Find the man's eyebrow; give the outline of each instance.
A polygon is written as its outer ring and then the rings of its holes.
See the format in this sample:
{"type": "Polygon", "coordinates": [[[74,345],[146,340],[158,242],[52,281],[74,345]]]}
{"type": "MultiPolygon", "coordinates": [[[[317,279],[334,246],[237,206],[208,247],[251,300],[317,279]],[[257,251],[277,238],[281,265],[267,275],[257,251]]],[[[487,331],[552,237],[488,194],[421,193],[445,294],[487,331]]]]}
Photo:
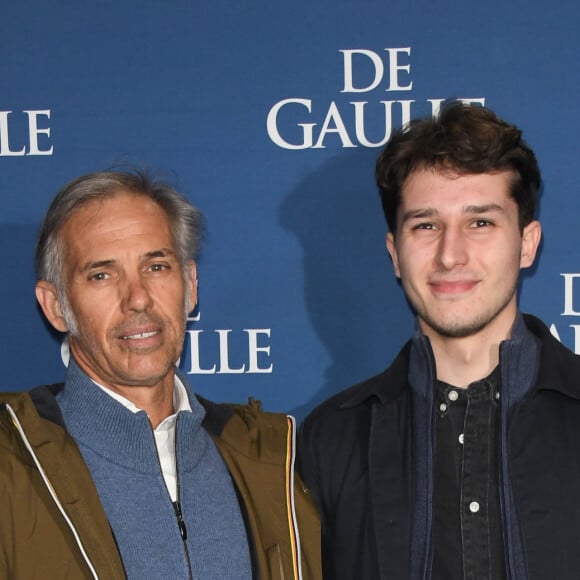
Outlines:
{"type": "MultiPolygon", "coordinates": [[[[87,262],[80,270],[81,273],[92,270],[114,266],[118,261],[114,259],[105,259],[103,260],[98,260],[87,262]]],[[[176,255],[175,251],[169,248],[160,248],[146,253],[142,256],[142,260],[146,261],[150,259],[161,258],[170,256],[172,257],[176,255]]]]}
{"type": "Polygon", "coordinates": [[[103,260],[93,261],[86,263],[80,270],[81,273],[88,271],[111,266],[115,264],[116,260],[112,259],[103,260]]]}
{"type": "MultiPolygon", "coordinates": [[[[403,214],[402,221],[404,222],[411,219],[417,219],[432,218],[440,215],[437,209],[428,207],[426,208],[410,209],[403,214]]],[[[468,205],[463,208],[462,213],[467,214],[483,214],[495,211],[505,212],[505,208],[498,204],[494,203],[478,205],[468,205]]]]}
{"type": "Polygon", "coordinates": [[[438,215],[439,212],[434,208],[422,208],[418,209],[412,209],[405,212],[402,217],[402,221],[404,222],[410,219],[419,218],[417,219],[426,218],[430,218],[438,215]]]}
{"type": "Polygon", "coordinates": [[[170,256],[172,257],[176,255],[176,252],[170,248],[162,248],[148,252],[143,255],[143,259],[146,260],[154,258],[161,258],[170,256]]]}
{"type": "Polygon", "coordinates": [[[488,204],[480,205],[470,205],[463,208],[463,213],[470,214],[478,214],[487,213],[492,211],[496,211],[505,212],[505,208],[500,205],[493,203],[488,204]]]}

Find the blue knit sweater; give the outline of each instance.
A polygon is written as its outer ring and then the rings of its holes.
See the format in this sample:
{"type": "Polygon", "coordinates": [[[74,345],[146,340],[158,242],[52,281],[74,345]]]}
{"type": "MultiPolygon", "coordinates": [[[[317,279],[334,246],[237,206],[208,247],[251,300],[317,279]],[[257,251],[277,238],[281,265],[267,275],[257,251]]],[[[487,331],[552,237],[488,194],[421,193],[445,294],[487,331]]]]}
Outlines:
{"type": "Polygon", "coordinates": [[[83,373],[71,358],[64,389],[57,397],[68,430],[77,443],[91,473],[115,536],[128,577],[136,580],[169,578],[174,579],[189,578],[189,564],[194,579],[219,580],[251,578],[251,565],[245,527],[231,478],[217,448],[201,424],[205,413],[182,374],[180,378],[187,390],[193,412],[179,412],[176,428],[176,443],[179,497],[188,539],[182,540],[174,509],[162,475],[152,429],[145,412],[132,413],[101,390],[83,373]]]}

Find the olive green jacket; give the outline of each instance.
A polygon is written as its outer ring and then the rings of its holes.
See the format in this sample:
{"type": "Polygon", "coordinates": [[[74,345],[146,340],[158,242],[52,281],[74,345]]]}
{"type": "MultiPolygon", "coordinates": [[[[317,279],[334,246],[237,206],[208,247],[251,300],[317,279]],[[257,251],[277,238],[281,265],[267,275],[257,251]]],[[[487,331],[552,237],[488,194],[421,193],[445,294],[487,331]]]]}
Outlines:
{"type": "MultiPolygon", "coordinates": [[[[125,574],[116,543],[89,472],[73,439],[67,434],[53,394],[61,385],[41,387],[29,393],[9,393],[0,395],[0,578],[13,580],[98,578],[104,580],[125,579],[125,574]]],[[[264,413],[253,400],[246,406],[219,405],[199,398],[206,409],[204,426],[212,436],[235,482],[250,540],[255,578],[261,580],[316,580],[322,577],[320,559],[320,523],[314,505],[294,471],[294,420],[284,415],[264,413]]]]}

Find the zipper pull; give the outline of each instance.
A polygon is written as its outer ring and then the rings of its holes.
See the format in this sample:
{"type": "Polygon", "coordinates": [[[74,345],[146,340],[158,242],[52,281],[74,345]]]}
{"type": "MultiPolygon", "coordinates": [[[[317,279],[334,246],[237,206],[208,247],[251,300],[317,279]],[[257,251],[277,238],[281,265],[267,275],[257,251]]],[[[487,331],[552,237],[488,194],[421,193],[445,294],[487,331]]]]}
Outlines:
{"type": "Polygon", "coordinates": [[[179,501],[175,501],[177,502],[173,502],[173,505],[177,520],[178,525],[182,539],[185,541],[187,540],[187,531],[180,505],[179,501]]]}

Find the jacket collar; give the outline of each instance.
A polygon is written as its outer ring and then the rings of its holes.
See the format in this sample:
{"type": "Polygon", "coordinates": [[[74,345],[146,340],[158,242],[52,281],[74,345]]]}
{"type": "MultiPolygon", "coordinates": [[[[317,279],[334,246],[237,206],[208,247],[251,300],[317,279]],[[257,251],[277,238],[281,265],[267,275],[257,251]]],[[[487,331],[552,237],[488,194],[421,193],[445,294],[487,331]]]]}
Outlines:
{"type": "MultiPolygon", "coordinates": [[[[519,314],[514,324],[512,338],[501,343],[501,352],[510,357],[517,351],[525,358],[524,365],[531,365],[528,370],[536,379],[531,391],[553,390],[580,401],[580,391],[577,387],[577,378],[580,374],[580,358],[559,342],[550,332],[546,325],[534,315],[519,314]]],[[[405,344],[389,368],[368,380],[351,388],[352,394],[346,397],[340,408],[353,408],[374,398],[382,404],[386,404],[396,399],[409,385],[409,363],[412,351],[425,353],[425,347],[430,353],[430,346],[427,338],[417,331],[411,340],[405,344]]],[[[529,389],[530,381],[525,381],[524,392],[516,393],[519,400],[529,389]]]]}
{"type": "Polygon", "coordinates": [[[65,428],[64,420],[60,408],[57,403],[56,398],[57,393],[64,387],[64,383],[57,383],[57,384],[38,386],[30,391],[30,397],[40,417],[48,420],[64,428],[65,428]]]}
{"type": "Polygon", "coordinates": [[[391,365],[383,372],[365,381],[350,388],[351,393],[340,406],[342,408],[351,408],[359,405],[370,399],[375,398],[379,400],[381,404],[386,404],[397,398],[408,387],[408,376],[409,360],[412,343],[410,340],[401,350],[391,365]]]}
{"type": "Polygon", "coordinates": [[[578,378],[580,374],[580,357],[572,352],[558,341],[551,333],[547,326],[539,319],[531,315],[523,315],[523,319],[527,328],[541,341],[540,359],[537,380],[533,391],[546,390],[553,390],[572,398],[580,400],[580,390],[578,386],[578,378]]]}

